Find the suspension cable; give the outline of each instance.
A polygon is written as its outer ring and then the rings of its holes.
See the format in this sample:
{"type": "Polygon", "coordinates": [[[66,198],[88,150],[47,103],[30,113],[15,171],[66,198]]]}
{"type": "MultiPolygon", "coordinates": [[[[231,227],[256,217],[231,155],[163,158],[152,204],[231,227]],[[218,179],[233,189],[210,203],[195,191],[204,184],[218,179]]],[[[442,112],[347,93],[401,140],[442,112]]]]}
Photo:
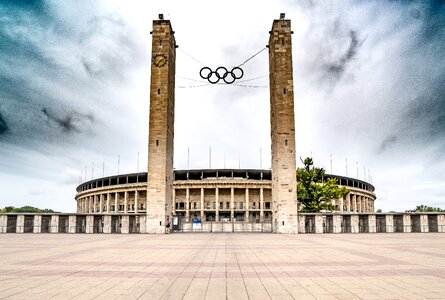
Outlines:
{"type": "Polygon", "coordinates": [[[186,52],[180,48],[178,48],[178,49],[193,60],[198,63],[202,65],[203,66],[207,66],[201,62],[191,55],[186,52]]]}
{"type": "Polygon", "coordinates": [[[255,80],[264,78],[270,76],[268,75],[265,75],[257,77],[244,80],[236,81],[240,83],[247,82],[255,80]]]}
{"type": "Polygon", "coordinates": [[[245,64],[256,56],[262,52],[266,49],[268,48],[266,47],[263,48],[259,51],[250,57],[242,63],[239,65],[237,66],[239,67],[243,66],[245,64]]]}
{"type": "Polygon", "coordinates": [[[178,75],[176,75],[177,77],[183,79],[187,80],[192,81],[203,83],[208,83],[207,81],[194,79],[193,78],[185,77],[178,75]]]}

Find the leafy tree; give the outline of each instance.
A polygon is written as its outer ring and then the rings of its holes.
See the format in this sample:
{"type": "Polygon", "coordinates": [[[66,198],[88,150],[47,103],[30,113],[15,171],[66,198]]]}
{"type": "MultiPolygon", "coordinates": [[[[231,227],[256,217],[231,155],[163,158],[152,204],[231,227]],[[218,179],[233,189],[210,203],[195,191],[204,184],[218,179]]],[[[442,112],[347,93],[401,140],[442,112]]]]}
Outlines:
{"type": "Polygon", "coordinates": [[[4,213],[12,212],[14,208],[13,206],[8,206],[3,209],[1,209],[1,212],[6,212],[4,213]]]}
{"type": "Polygon", "coordinates": [[[0,212],[7,213],[54,213],[55,211],[51,209],[40,209],[35,207],[29,206],[25,206],[18,208],[12,206],[8,206],[0,210],[0,212]]]}
{"type": "Polygon", "coordinates": [[[445,212],[445,210],[438,207],[433,207],[425,205],[420,205],[415,208],[416,213],[417,212],[445,212]]]}
{"type": "Polygon", "coordinates": [[[305,166],[297,169],[297,196],[299,203],[299,210],[303,212],[318,212],[322,210],[335,210],[335,208],[332,204],[332,200],[340,198],[347,194],[350,191],[343,187],[338,187],[337,179],[333,178],[325,178],[325,169],[314,167],[312,158],[307,157],[303,162],[305,166]]]}

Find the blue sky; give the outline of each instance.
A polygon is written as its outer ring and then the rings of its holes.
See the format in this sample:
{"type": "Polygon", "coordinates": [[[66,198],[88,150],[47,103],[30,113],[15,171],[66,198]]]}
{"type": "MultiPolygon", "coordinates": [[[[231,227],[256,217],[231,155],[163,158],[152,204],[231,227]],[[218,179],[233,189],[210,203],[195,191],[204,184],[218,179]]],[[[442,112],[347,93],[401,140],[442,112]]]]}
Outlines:
{"type": "Polygon", "coordinates": [[[297,157],[313,156],[317,164],[331,171],[330,156],[333,174],[346,175],[346,158],[349,176],[372,181],[376,188],[377,200],[376,207],[385,210],[407,210],[421,204],[445,207],[445,80],[445,6],[438,1],[295,1],[268,1],[266,5],[255,1],[228,1],[217,3],[206,1],[164,1],[161,5],[144,1],[1,1],[0,6],[0,187],[0,206],[29,204],[68,212],[75,210],[74,194],[80,179],[116,174],[120,156],[120,174],[146,170],[151,42],[150,38],[151,22],[161,13],[171,20],[179,47],[177,54],[175,142],[175,168],[187,168],[187,148],[190,148],[190,168],[208,168],[208,148],[212,146],[212,167],[259,168],[261,147],[263,168],[270,168],[269,97],[267,51],[263,52],[245,65],[245,79],[260,78],[247,82],[257,87],[218,86],[190,87],[200,85],[198,72],[202,66],[186,54],[211,67],[237,65],[266,45],[272,21],[283,11],[292,21],[297,157]]]}

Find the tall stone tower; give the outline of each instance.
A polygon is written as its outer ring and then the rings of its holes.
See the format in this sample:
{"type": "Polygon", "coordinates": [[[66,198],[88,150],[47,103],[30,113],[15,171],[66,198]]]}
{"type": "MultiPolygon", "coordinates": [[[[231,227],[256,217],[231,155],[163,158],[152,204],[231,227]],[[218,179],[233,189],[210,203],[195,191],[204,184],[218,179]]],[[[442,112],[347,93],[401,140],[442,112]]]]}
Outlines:
{"type": "Polygon", "coordinates": [[[148,146],[148,171],[147,194],[147,201],[146,205],[147,209],[147,233],[152,233],[161,234],[165,233],[165,225],[167,221],[171,222],[172,202],[174,131],[175,82],[176,43],[170,21],[166,20],[153,20],[152,43],[152,53],[150,99],[149,133],[148,146]]]}
{"type": "Polygon", "coordinates": [[[280,233],[298,233],[296,181],[295,125],[294,112],[293,74],[292,61],[291,28],[291,24],[290,20],[280,19],[273,21],[272,29],[270,33],[269,48],[270,103],[271,137],[272,163],[272,199],[274,231],[280,233]]]}

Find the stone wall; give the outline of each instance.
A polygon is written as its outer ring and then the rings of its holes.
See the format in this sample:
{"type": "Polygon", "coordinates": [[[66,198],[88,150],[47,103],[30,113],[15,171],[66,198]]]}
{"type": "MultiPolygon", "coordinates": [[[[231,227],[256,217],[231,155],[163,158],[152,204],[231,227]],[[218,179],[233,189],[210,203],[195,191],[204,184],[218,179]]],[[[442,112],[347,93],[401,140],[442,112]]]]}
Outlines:
{"type": "MultiPolygon", "coordinates": [[[[445,213],[373,213],[369,214],[343,213],[300,213],[297,220],[298,224],[298,232],[302,234],[316,233],[314,234],[330,233],[334,234],[361,233],[410,233],[445,232],[445,213]]],[[[111,214],[22,214],[7,213],[9,214],[0,214],[0,233],[32,233],[37,234],[54,233],[62,233],[71,234],[75,233],[98,234],[120,233],[124,234],[147,233],[146,226],[146,214],[125,214],[121,215],[111,214]],[[67,220],[68,227],[61,226],[60,219],[67,220]]],[[[198,227],[189,222],[182,224],[178,231],[193,232],[271,232],[274,224],[270,221],[223,221],[218,222],[204,221],[198,227]]]]}

